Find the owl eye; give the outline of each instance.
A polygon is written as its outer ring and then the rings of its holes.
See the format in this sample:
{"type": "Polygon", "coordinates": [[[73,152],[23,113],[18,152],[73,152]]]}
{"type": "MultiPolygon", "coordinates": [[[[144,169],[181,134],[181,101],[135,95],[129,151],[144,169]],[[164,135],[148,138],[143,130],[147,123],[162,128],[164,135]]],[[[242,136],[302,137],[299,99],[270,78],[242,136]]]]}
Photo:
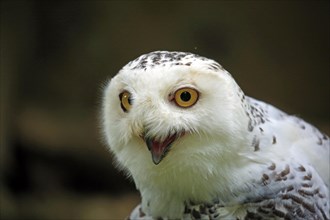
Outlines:
{"type": "Polygon", "coordinates": [[[194,90],[196,89],[188,88],[182,88],[178,90],[177,90],[174,95],[174,100],[176,104],[180,107],[187,108],[192,106],[198,101],[199,95],[198,91],[194,90]]]}
{"type": "Polygon", "coordinates": [[[125,91],[121,93],[120,92],[119,98],[121,102],[121,107],[124,112],[128,112],[131,109],[132,105],[132,101],[131,94],[129,92],[125,91]]]}

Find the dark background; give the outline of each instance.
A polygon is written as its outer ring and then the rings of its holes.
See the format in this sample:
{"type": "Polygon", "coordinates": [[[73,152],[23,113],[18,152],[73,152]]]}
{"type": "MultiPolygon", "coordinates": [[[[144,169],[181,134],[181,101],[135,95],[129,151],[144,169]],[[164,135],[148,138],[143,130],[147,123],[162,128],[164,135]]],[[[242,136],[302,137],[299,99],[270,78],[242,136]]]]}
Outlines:
{"type": "Polygon", "coordinates": [[[102,85],[124,65],[141,54],[155,50],[175,50],[193,52],[217,60],[234,76],[246,94],[273,104],[291,114],[295,114],[314,124],[326,133],[330,133],[329,120],[330,83],[329,67],[330,55],[329,1],[1,1],[1,133],[0,182],[1,186],[0,209],[1,219],[123,219],[140,200],[133,184],[114,168],[111,155],[103,143],[99,127],[99,119],[102,85]]]}

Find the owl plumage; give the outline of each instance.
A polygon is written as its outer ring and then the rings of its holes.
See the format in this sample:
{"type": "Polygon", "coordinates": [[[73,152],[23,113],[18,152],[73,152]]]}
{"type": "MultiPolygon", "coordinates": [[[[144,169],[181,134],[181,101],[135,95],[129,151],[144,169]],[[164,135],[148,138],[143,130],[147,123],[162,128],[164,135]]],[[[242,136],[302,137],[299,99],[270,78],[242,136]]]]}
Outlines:
{"type": "Polygon", "coordinates": [[[150,219],[329,219],[329,138],[314,127],[297,117],[291,116],[268,104],[246,96],[229,73],[215,61],[194,54],[181,52],[156,51],[141,56],[127,64],[119,72],[107,85],[104,91],[103,106],[103,130],[106,141],[116,159],[119,169],[124,170],[128,176],[132,178],[141,194],[142,202],[131,214],[129,218],[145,220],[150,219]]]}

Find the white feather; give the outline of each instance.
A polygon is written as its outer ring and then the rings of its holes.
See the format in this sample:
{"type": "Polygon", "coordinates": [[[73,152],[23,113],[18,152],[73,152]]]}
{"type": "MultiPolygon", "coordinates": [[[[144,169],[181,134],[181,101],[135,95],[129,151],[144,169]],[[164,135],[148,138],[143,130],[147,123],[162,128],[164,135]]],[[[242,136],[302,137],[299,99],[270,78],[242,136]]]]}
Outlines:
{"type": "MultiPolygon", "coordinates": [[[[276,164],[277,168],[284,171],[288,165],[292,176],[299,165],[310,168],[317,185],[328,197],[329,175],[329,139],[310,125],[298,118],[291,116],[265,103],[245,96],[229,73],[214,61],[191,54],[164,52],[154,52],[140,57],[126,65],[109,83],[104,92],[103,109],[103,124],[105,137],[121,168],[132,177],[142,197],[142,210],[146,215],[145,220],[151,217],[176,218],[184,218],[183,213],[187,202],[211,203],[217,198],[223,207],[218,209],[220,216],[243,216],[247,214],[246,201],[262,197],[274,197],[282,190],[290,185],[298,186],[300,183],[293,177],[289,181],[272,182],[266,187],[262,186],[261,180],[272,163],[276,164]],[[163,140],[172,132],[185,130],[185,135],[174,142],[169,152],[157,166],[152,162],[151,155],[141,135],[143,134],[163,140]],[[180,108],[168,99],[169,95],[184,87],[190,87],[199,91],[200,97],[196,104],[189,108],[180,108]],[[133,104],[129,112],[123,112],[118,95],[123,91],[132,93],[133,104]]],[[[329,218],[329,199],[324,212],[329,218]]],[[[136,208],[131,217],[138,216],[136,208]]]]}

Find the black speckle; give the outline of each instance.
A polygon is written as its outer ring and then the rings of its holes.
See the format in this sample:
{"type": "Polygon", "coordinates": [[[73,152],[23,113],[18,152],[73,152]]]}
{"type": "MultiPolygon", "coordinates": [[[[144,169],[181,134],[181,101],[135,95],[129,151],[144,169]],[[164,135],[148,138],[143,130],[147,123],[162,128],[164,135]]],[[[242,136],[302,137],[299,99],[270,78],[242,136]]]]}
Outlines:
{"type": "Polygon", "coordinates": [[[212,216],[214,218],[212,219],[217,219],[218,216],[219,218],[220,213],[217,213],[212,216]]]}
{"type": "Polygon", "coordinates": [[[205,58],[195,54],[183,52],[176,52],[160,51],[156,51],[146,54],[142,55],[134,60],[135,61],[128,62],[127,67],[133,70],[138,69],[144,70],[148,70],[150,68],[154,68],[157,66],[163,66],[170,65],[168,66],[178,65],[187,66],[191,66],[192,62],[197,61],[195,60],[200,60],[205,62],[205,65],[213,70],[217,70],[222,69],[221,65],[214,61],[210,59],[205,58]]]}
{"type": "Polygon", "coordinates": [[[276,144],[277,142],[276,136],[273,136],[272,143],[272,144],[276,144]]]}
{"type": "Polygon", "coordinates": [[[326,136],[324,133],[322,139],[324,140],[328,140],[327,134],[326,136]]]}
{"type": "Polygon", "coordinates": [[[275,170],[276,168],[276,164],[274,163],[272,163],[271,166],[268,167],[269,170],[275,170]]]}
{"type": "Polygon", "coordinates": [[[281,181],[284,179],[279,175],[277,173],[275,176],[275,180],[276,182],[281,181]]]}
{"type": "Polygon", "coordinates": [[[206,209],[207,208],[203,205],[201,205],[200,208],[200,213],[203,214],[207,214],[206,209]]]}
{"type": "Polygon", "coordinates": [[[271,212],[269,211],[264,209],[260,207],[256,210],[258,210],[258,212],[260,212],[264,214],[268,214],[271,212]]]}
{"type": "Polygon", "coordinates": [[[145,216],[145,213],[143,212],[141,206],[139,209],[139,217],[141,217],[141,218],[145,216]]]}
{"type": "Polygon", "coordinates": [[[313,174],[309,173],[303,177],[303,180],[311,180],[312,179],[312,175],[313,174]]]}
{"type": "Polygon", "coordinates": [[[249,121],[248,130],[251,132],[255,126],[265,123],[268,120],[266,116],[265,115],[265,111],[257,104],[259,103],[251,103],[251,105],[249,106],[245,106],[244,104],[245,109],[248,109],[246,110],[246,114],[249,118],[249,121]]]}
{"type": "Polygon", "coordinates": [[[193,206],[197,205],[195,202],[191,201],[189,201],[190,205],[193,206]]]}
{"type": "Polygon", "coordinates": [[[189,66],[193,63],[190,61],[193,61],[197,59],[205,61],[211,61],[211,64],[207,63],[204,65],[212,66],[212,68],[217,69],[221,68],[220,64],[216,63],[216,62],[206,58],[199,56],[195,54],[182,52],[176,52],[160,51],[157,51],[142,55],[134,60],[135,61],[132,61],[127,64],[128,68],[130,68],[134,70],[137,69],[147,70],[149,68],[153,68],[160,65],[162,66],[167,65],[184,65],[189,66]],[[184,61],[188,61],[189,62],[184,62],[184,61]]]}
{"type": "Polygon", "coordinates": [[[298,189],[297,192],[302,196],[314,196],[314,194],[317,194],[313,191],[310,191],[302,189],[298,189]]]}
{"type": "Polygon", "coordinates": [[[196,219],[200,219],[201,218],[201,214],[199,212],[194,209],[192,211],[192,216],[196,219]]]}
{"type": "Polygon", "coordinates": [[[191,213],[191,209],[186,206],[185,205],[184,214],[188,214],[191,213]]]}
{"type": "Polygon", "coordinates": [[[305,167],[301,165],[301,166],[298,167],[298,171],[303,172],[307,171],[306,170],[305,167]]]}
{"type": "Polygon", "coordinates": [[[161,57],[159,53],[155,53],[153,57],[152,58],[153,63],[156,63],[161,60],[161,57]]]}
{"type": "MultiPolygon", "coordinates": [[[[298,208],[297,207],[295,211],[297,215],[298,216],[303,219],[306,217],[304,212],[305,211],[301,209],[303,208],[299,207],[298,208]]],[[[325,217],[324,219],[326,219],[325,217]]]]}
{"type": "Polygon", "coordinates": [[[287,187],[287,192],[291,192],[290,191],[294,190],[294,187],[291,185],[287,187]]]}
{"type": "Polygon", "coordinates": [[[254,128],[252,124],[252,120],[249,120],[248,127],[248,131],[251,131],[249,132],[253,131],[254,128]]]}
{"type": "Polygon", "coordinates": [[[254,151],[259,151],[260,150],[259,143],[260,145],[260,140],[256,138],[257,139],[253,139],[255,140],[253,144],[254,147],[254,151]]]}
{"type": "Polygon", "coordinates": [[[247,212],[247,213],[245,217],[246,220],[251,220],[249,219],[258,220],[262,220],[263,219],[259,214],[248,211],[247,212]]]}
{"type": "Polygon", "coordinates": [[[144,60],[141,62],[140,63],[141,68],[145,68],[147,63],[147,62],[148,61],[144,60]]]}
{"type": "Polygon", "coordinates": [[[215,213],[216,209],[215,211],[215,207],[210,207],[208,210],[210,214],[211,214],[215,213]]]}
{"type": "Polygon", "coordinates": [[[313,183],[303,183],[302,186],[303,187],[307,188],[311,188],[313,185],[313,183]]]}
{"type": "Polygon", "coordinates": [[[214,200],[213,198],[213,203],[215,204],[219,204],[220,202],[219,198],[215,198],[214,200]]]}
{"type": "Polygon", "coordinates": [[[274,208],[273,214],[276,216],[283,218],[285,217],[285,213],[282,212],[282,211],[275,209],[274,208]]]}
{"type": "Polygon", "coordinates": [[[217,71],[221,69],[221,67],[218,63],[212,62],[211,65],[210,63],[208,68],[211,70],[217,71]]]}
{"type": "Polygon", "coordinates": [[[290,167],[287,165],[284,170],[280,173],[281,177],[283,177],[289,174],[290,172],[290,167]]]}
{"type": "Polygon", "coordinates": [[[260,118],[261,123],[265,123],[265,121],[262,114],[261,113],[260,118]]]}
{"type": "Polygon", "coordinates": [[[262,179],[261,180],[264,185],[267,185],[268,184],[269,176],[267,174],[263,174],[262,177],[262,179]]]}

